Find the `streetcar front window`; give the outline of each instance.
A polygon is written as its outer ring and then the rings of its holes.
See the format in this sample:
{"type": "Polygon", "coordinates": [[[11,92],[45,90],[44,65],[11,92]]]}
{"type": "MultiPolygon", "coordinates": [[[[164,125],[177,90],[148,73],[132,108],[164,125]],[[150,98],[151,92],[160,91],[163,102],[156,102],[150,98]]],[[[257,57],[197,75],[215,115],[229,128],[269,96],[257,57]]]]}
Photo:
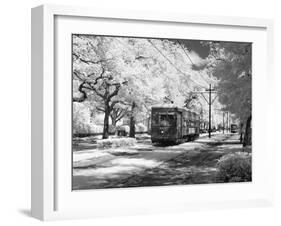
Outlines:
{"type": "Polygon", "coordinates": [[[175,115],[167,114],[163,115],[165,114],[160,114],[159,121],[160,126],[173,126],[175,123],[175,115]]]}

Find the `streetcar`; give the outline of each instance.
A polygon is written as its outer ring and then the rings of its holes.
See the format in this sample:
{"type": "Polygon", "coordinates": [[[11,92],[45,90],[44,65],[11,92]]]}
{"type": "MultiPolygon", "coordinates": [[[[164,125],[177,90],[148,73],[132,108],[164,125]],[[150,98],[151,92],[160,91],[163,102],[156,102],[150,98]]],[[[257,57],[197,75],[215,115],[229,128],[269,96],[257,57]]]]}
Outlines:
{"type": "Polygon", "coordinates": [[[230,132],[233,133],[237,133],[238,131],[238,125],[236,124],[231,124],[230,128],[230,132]]]}
{"type": "Polygon", "coordinates": [[[152,107],[151,126],[151,137],[152,143],[175,143],[175,144],[194,140],[199,137],[200,129],[200,118],[198,114],[194,112],[180,108],[174,107],[152,107]]]}

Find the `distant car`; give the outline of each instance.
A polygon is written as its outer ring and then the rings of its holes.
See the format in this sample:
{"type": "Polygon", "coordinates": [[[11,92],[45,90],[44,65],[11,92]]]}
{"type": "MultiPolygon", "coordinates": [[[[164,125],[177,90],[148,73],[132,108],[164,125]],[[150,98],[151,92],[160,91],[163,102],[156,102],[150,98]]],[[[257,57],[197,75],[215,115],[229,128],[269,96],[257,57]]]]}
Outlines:
{"type": "Polygon", "coordinates": [[[120,125],[122,126],[118,126],[116,130],[117,130],[117,135],[120,136],[127,136],[129,132],[129,126],[127,125],[120,125]]]}
{"type": "Polygon", "coordinates": [[[238,131],[238,125],[236,124],[231,124],[230,131],[232,133],[237,133],[238,131]]]}

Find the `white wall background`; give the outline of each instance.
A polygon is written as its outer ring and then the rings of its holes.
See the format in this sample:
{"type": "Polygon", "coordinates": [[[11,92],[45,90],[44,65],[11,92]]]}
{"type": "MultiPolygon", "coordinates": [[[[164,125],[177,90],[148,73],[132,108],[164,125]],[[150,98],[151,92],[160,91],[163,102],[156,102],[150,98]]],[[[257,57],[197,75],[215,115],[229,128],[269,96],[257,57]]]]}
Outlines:
{"type": "Polygon", "coordinates": [[[211,0],[201,0],[197,1],[181,0],[166,1],[162,0],[142,0],[138,1],[128,0],[82,0],[78,2],[73,0],[40,1],[30,0],[7,0],[1,2],[0,21],[1,25],[0,46],[0,90],[1,94],[0,127],[0,182],[0,225],[37,225],[42,223],[29,216],[30,200],[30,8],[45,3],[80,5],[102,8],[145,10],[201,14],[241,16],[271,18],[275,20],[275,95],[271,98],[275,98],[276,108],[272,110],[271,126],[272,132],[272,146],[275,150],[275,174],[270,176],[274,176],[275,180],[276,200],[275,206],[271,208],[202,211],[173,214],[123,217],[117,218],[71,221],[52,222],[47,224],[56,225],[144,225],[238,225],[281,225],[281,199],[280,193],[281,189],[281,150],[279,141],[281,107],[281,83],[279,63],[281,59],[281,44],[277,41],[281,39],[281,16],[278,1],[270,0],[251,1],[241,0],[211,0]]]}

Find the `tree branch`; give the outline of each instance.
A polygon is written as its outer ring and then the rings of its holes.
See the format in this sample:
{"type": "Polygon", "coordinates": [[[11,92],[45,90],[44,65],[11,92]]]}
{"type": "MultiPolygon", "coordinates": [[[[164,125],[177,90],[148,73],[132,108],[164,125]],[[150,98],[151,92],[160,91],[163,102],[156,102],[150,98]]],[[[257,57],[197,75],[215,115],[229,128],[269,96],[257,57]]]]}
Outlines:
{"type": "Polygon", "coordinates": [[[83,58],[77,54],[73,52],[73,56],[77,59],[86,64],[99,64],[110,61],[111,60],[113,59],[111,58],[107,59],[103,59],[97,60],[96,61],[83,58]]]}
{"type": "MultiPolygon", "coordinates": [[[[100,74],[97,78],[94,79],[94,82],[91,81],[81,77],[79,74],[81,74],[81,73],[77,71],[73,71],[73,72],[77,78],[81,81],[83,82],[81,83],[85,83],[91,88],[85,87],[83,88],[87,88],[93,91],[100,97],[104,99],[105,98],[106,98],[104,94],[98,91],[99,90],[95,87],[100,79],[103,79],[103,76],[105,72],[105,70],[102,66],[102,70],[100,74]]],[[[88,77],[89,77],[89,75],[85,76],[88,77]]]]}
{"type": "Polygon", "coordinates": [[[117,122],[121,120],[126,114],[128,111],[128,109],[122,109],[121,112],[120,110],[118,115],[117,113],[116,122],[117,122]]]}
{"type": "Polygon", "coordinates": [[[113,109],[115,105],[119,103],[120,104],[128,106],[132,106],[128,103],[120,100],[115,100],[111,102],[110,107],[112,109],[113,109]]]}
{"type": "Polygon", "coordinates": [[[125,81],[121,83],[110,83],[112,84],[108,83],[106,83],[110,86],[115,86],[115,90],[110,94],[109,93],[108,99],[109,97],[109,100],[113,97],[117,95],[121,87],[121,85],[124,85],[128,83],[128,81],[125,81]]]}
{"type": "Polygon", "coordinates": [[[84,102],[87,98],[87,93],[83,90],[85,82],[83,82],[79,85],[78,90],[81,94],[82,92],[82,96],[80,97],[73,97],[73,102],[84,102]]]}
{"type": "Polygon", "coordinates": [[[103,112],[105,112],[105,109],[101,107],[96,107],[97,110],[103,112]]]}
{"type": "Polygon", "coordinates": [[[119,84],[115,84],[117,85],[112,85],[110,86],[115,86],[115,90],[110,94],[108,96],[109,100],[113,97],[117,95],[120,89],[121,85],[119,84]]]}

